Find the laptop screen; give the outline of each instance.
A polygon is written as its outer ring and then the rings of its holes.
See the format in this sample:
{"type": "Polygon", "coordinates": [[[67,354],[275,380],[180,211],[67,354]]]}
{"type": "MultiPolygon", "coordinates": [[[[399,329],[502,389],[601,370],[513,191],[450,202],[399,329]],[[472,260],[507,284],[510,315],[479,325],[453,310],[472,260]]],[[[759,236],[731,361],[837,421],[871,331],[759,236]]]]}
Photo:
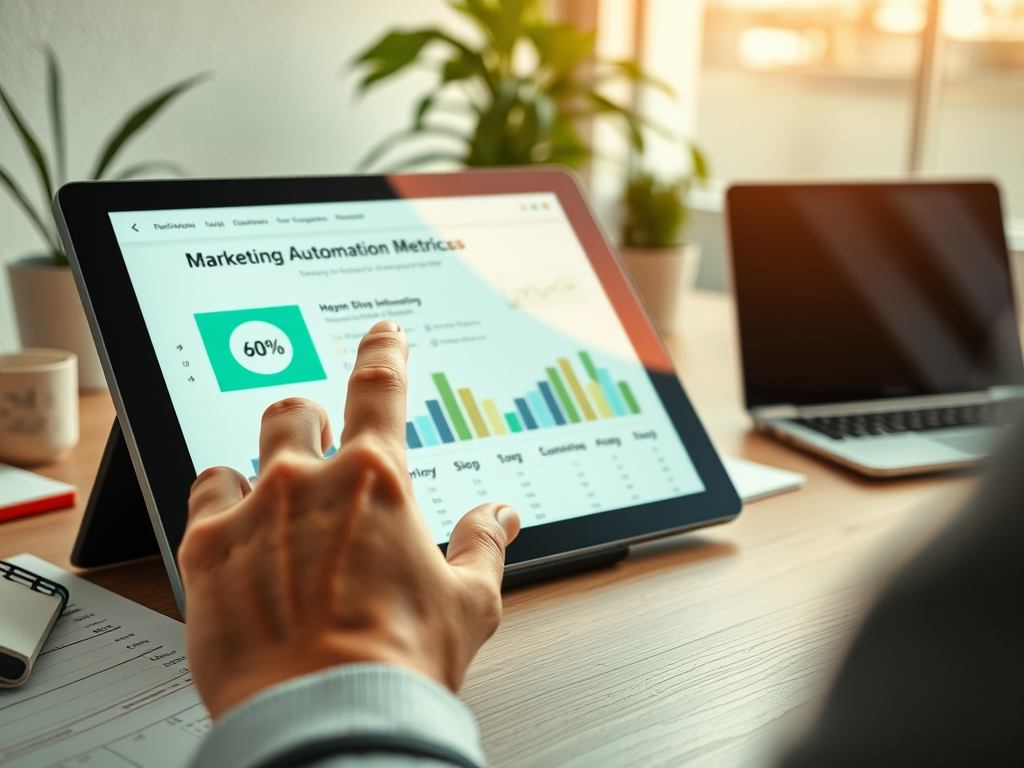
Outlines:
{"type": "Polygon", "coordinates": [[[781,404],[804,405],[988,390],[991,386],[1024,384],[1024,376],[998,190],[989,183],[902,183],[894,184],[771,185],[735,186],[728,192],[728,215],[747,407],[781,404]]]}

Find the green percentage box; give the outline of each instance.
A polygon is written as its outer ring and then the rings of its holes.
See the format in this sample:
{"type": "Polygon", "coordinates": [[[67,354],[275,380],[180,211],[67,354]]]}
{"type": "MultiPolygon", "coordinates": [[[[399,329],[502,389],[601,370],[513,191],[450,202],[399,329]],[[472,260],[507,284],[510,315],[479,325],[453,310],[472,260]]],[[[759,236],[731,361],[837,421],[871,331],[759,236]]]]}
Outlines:
{"type": "Polygon", "coordinates": [[[195,319],[220,389],[225,392],[323,380],[327,378],[298,305],[291,305],[194,314],[195,319]]]}

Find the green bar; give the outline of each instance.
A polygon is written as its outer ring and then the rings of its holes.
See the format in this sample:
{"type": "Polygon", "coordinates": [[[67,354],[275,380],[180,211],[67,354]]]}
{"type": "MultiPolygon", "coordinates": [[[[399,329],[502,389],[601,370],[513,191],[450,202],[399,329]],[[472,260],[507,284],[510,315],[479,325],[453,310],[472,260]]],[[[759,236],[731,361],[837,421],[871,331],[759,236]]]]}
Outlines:
{"type": "Polygon", "coordinates": [[[584,351],[580,351],[579,356],[583,363],[588,375],[593,382],[599,383],[599,378],[597,370],[588,352],[584,351]]]}
{"type": "Polygon", "coordinates": [[[483,417],[469,388],[460,388],[458,393],[469,416],[471,422],[478,436],[482,438],[491,435],[484,421],[483,417]]]}
{"type": "Polygon", "coordinates": [[[517,413],[505,413],[504,415],[505,419],[513,433],[523,432],[517,413]]]}
{"type": "Polygon", "coordinates": [[[460,440],[470,440],[472,436],[465,419],[459,407],[452,389],[444,373],[435,373],[431,375],[437,388],[457,434],[460,440]]]}
{"type": "Polygon", "coordinates": [[[622,381],[617,384],[632,414],[638,414],[641,412],[638,404],[633,395],[629,386],[626,382],[622,381]]]}
{"type": "Polygon", "coordinates": [[[572,392],[579,404],[585,419],[589,421],[597,420],[597,415],[594,411],[568,359],[563,357],[558,359],[559,366],[567,381],[572,392]]]}
{"type": "Polygon", "coordinates": [[[573,423],[580,423],[580,418],[572,401],[565,387],[557,370],[553,367],[547,367],[546,371],[570,422],[573,423]]]}

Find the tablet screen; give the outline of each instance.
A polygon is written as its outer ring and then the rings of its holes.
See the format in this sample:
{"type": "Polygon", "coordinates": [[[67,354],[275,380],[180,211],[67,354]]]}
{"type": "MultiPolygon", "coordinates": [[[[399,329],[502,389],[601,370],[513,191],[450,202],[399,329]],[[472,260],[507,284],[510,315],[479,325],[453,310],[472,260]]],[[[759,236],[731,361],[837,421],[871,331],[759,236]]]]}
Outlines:
{"type": "Polygon", "coordinates": [[[360,339],[377,320],[392,320],[404,327],[409,341],[407,453],[415,494],[437,543],[446,543],[459,516],[486,500],[511,503],[526,527],[703,492],[705,486],[555,194],[540,193],[110,213],[110,218],[196,472],[217,464],[257,478],[260,418],[267,405],[295,395],[318,401],[328,411],[336,437],[341,434],[346,386],[360,339]]]}

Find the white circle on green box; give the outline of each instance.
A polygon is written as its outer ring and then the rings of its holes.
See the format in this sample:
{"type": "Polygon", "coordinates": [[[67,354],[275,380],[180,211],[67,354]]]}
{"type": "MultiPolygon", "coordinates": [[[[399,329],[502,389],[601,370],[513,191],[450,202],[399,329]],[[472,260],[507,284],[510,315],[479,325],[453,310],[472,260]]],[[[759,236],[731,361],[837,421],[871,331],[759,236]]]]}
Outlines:
{"type": "Polygon", "coordinates": [[[230,335],[229,346],[233,357],[244,368],[256,374],[270,375],[282,372],[291,364],[293,357],[293,345],[285,332],[276,325],[261,320],[251,320],[238,325],[230,335]]]}

